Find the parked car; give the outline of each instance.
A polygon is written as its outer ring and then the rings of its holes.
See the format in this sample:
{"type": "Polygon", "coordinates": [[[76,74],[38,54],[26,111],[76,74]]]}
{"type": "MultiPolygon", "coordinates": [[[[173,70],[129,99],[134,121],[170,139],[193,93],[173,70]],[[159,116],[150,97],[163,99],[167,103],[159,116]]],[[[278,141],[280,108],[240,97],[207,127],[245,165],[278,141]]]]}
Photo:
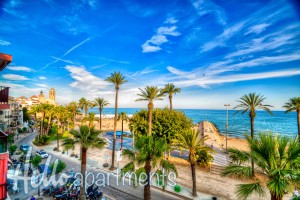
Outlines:
{"type": "Polygon", "coordinates": [[[36,154],[40,156],[42,159],[47,158],[48,158],[49,154],[48,156],[48,153],[43,150],[40,150],[39,152],[38,150],[36,154]]]}
{"type": "Polygon", "coordinates": [[[23,151],[28,151],[30,147],[29,145],[25,144],[24,144],[20,146],[20,150],[23,151]]]}

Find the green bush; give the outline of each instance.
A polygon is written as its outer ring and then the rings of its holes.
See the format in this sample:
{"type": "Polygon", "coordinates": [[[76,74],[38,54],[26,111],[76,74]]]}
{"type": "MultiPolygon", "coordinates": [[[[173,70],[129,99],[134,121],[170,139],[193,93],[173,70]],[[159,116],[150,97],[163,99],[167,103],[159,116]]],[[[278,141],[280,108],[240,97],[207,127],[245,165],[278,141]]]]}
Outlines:
{"type": "Polygon", "coordinates": [[[18,128],[18,133],[23,133],[23,129],[22,128],[18,128]]]}
{"type": "Polygon", "coordinates": [[[214,158],[207,150],[198,150],[196,154],[197,158],[197,162],[200,166],[204,166],[205,167],[209,165],[213,162],[214,158]]]}
{"type": "Polygon", "coordinates": [[[42,136],[36,136],[34,142],[33,140],[33,144],[38,145],[36,146],[41,146],[50,144],[51,140],[49,136],[45,135],[40,135],[42,136]]]}
{"type": "Polygon", "coordinates": [[[9,146],[8,150],[11,155],[13,155],[17,149],[18,148],[17,145],[13,145],[9,146]]]}
{"type": "Polygon", "coordinates": [[[23,127],[22,130],[23,132],[27,132],[27,128],[25,127],[23,127]]]}

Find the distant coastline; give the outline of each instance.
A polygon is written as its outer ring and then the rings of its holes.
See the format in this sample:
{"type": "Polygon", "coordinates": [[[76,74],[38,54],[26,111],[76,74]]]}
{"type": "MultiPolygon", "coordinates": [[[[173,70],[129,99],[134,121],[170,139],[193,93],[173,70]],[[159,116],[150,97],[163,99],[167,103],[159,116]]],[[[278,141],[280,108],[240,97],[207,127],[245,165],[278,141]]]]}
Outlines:
{"type": "MultiPolygon", "coordinates": [[[[297,132],[297,128],[296,113],[291,113],[285,114],[285,111],[272,111],[275,116],[271,116],[267,113],[263,111],[257,111],[257,116],[255,119],[255,132],[264,131],[270,131],[281,134],[281,135],[296,136],[297,132]]],[[[225,135],[226,114],[225,110],[196,109],[195,109],[175,109],[185,113],[188,117],[192,119],[195,124],[201,121],[208,121],[214,123],[218,127],[219,131],[222,135],[225,135]]],[[[229,110],[229,129],[228,134],[232,137],[243,138],[245,133],[249,133],[250,129],[250,120],[248,114],[243,115],[239,114],[233,115],[237,110],[229,110]]],[[[124,112],[128,114],[128,115],[132,115],[143,108],[118,108],[118,112],[124,112]]],[[[104,108],[103,113],[103,117],[112,118],[114,115],[114,108],[104,108]]],[[[89,112],[95,112],[96,114],[100,114],[97,108],[94,108],[89,110],[89,112]]]]}

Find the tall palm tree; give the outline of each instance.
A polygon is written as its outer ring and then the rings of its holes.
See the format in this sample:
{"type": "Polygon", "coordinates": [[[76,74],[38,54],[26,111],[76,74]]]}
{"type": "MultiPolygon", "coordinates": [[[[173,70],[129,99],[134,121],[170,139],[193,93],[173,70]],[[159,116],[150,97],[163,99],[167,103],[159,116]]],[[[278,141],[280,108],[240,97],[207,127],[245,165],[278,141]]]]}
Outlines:
{"type": "MultiPolygon", "coordinates": [[[[62,131],[62,135],[63,133],[63,125],[62,127],[63,122],[61,121],[63,121],[63,117],[66,111],[65,107],[60,105],[56,107],[55,108],[54,117],[56,118],[57,122],[58,129],[61,129],[62,131]]],[[[56,132],[57,150],[58,152],[59,150],[59,130],[56,131],[56,132]]]]}
{"type": "MultiPolygon", "coordinates": [[[[250,136],[246,136],[247,143],[249,144],[250,152],[241,151],[234,149],[234,154],[242,155],[254,161],[256,165],[255,171],[263,175],[252,180],[252,183],[242,184],[238,185],[236,191],[237,199],[245,199],[254,192],[258,193],[261,197],[265,195],[265,188],[266,186],[271,195],[271,200],[282,200],[283,196],[288,193],[293,191],[294,187],[300,187],[300,166],[299,162],[300,158],[300,144],[298,141],[297,137],[291,138],[284,136],[274,135],[270,133],[259,133],[257,138],[251,138],[250,136]],[[265,180],[267,184],[262,184],[265,180]]],[[[241,178],[252,178],[251,168],[250,166],[244,165],[233,164],[226,167],[222,174],[225,176],[233,176],[241,178]]]]}
{"type": "MultiPolygon", "coordinates": [[[[240,104],[233,108],[235,109],[239,109],[236,113],[240,112],[241,110],[242,114],[244,114],[249,111],[250,122],[251,126],[251,138],[254,138],[254,120],[256,116],[256,110],[259,109],[265,110],[267,112],[271,115],[273,115],[269,108],[274,107],[270,105],[264,105],[263,103],[266,98],[262,95],[254,93],[250,93],[247,95],[245,95],[240,98],[240,100],[236,101],[240,103],[240,104]]],[[[252,174],[253,178],[255,176],[254,171],[254,161],[251,161],[252,169],[252,174]]]]}
{"type": "Polygon", "coordinates": [[[99,113],[100,114],[99,121],[100,131],[102,128],[102,112],[104,107],[109,105],[110,103],[108,101],[103,98],[95,98],[95,100],[93,102],[96,107],[98,107],[99,113]]]}
{"type": "Polygon", "coordinates": [[[93,127],[93,122],[97,120],[97,119],[94,112],[92,112],[90,113],[83,118],[82,120],[83,124],[85,122],[89,122],[88,128],[89,126],[89,128],[93,127]]]}
{"type": "Polygon", "coordinates": [[[212,149],[211,148],[204,145],[205,140],[208,140],[207,136],[203,137],[202,138],[199,130],[197,130],[197,131],[193,129],[188,129],[188,130],[184,132],[181,134],[179,134],[177,139],[175,139],[173,143],[175,147],[177,147],[188,150],[189,152],[189,156],[188,160],[190,164],[191,168],[192,176],[192,181],[193,185],[192,194],[193,196],[197,196],[196,177],[196,173],[197,155],[196,157],[197,150],[212,151],[212,149]]]}
{"type": "Polygon", "coordinates": [[[91,102],[85,98],[83,96],[79,101],[78,106],[81,110],[85,112],[85,114],[88,114],[89,107],[91,107],[91,102]]]}
{"type": "Polygon", "coordinates": [[[75,122],[76,114],[80,113],[79,112],[79,110],[77,110],[78,106],[77,102],[75,101],[73,101],[69,103],[66,108],[67,108],[68,111],[72,113],[72,120],[75,127],[75,122]]]}
{"type": "Polygon", "coordinates": [[[110,75],[112,76],[110,76],[105,79],[106,81],[111,83],[115,85],[116,94],[115,97],[115,107],[114,124],[114,129],[113,142],[112,157],[112,161],[110,169],[113,170],[114,170],[115,151],[116,141],[116,133],[117,123],[118,105],[118,94],[120,85],[121,85],[127,82],[127,81],[123,75],[119,72],[115,72],[110,75]]]}
{"type": "Polygon", "coordinates": [[[170,109],[171,110],[173,109],[172,102],[173,93],[174,94],[176,94],[181,92],[181,89],[180,88],[176,88],[174,84],[172,83],[167,83],[163,89],[162,92],[169,95],[170,109]]]}
{"type": "Polygon", "coordinates": [[[297,112],[297,116],[298,130],[298,138],[300,142],[300,97],[293,97],[295,98],[291,98],[290,97],[289,102],[288,102],[283,106],[286,110],[286,113],[290,112],[295,111],[297,112]]]}
{"type": "MultiPolygon", "coordinates": [[[[88,126],[82,125],[84,126],[80,126],[79,130],[72,129],[69,134],[74,138],[68,138],[64,140],[63,145],[64,146],[66,150],[74,148],[75,144],[80,144],[81,148],[80,149],[82,157],[81,158],[81,173],[83,177],[83,179],[81,180],[85,180],[86,167],[87,161],[87,153],[88,149],[95,148],[101,149],[102,148],[106,145],[106,143],[102,138],[97,135],[99,135],[99,131],[95,130],[95,128],[94,127],[90,128],[88,126]]],[[[82,182],[80,194],[80,199],[85,199],[85,181],[82,181],[82,182]]]]}
{"type": "Polygon", "coordinates": [[[122,128],[121,141],[121,148],[122,150],[123,140],[123,122],[128,120],[128,116],[125,112],[121,112],[118,116],[118,120],[121,120],[122,124],[122,128]]]}
{"type": "Polygon", "coordinates": [[[55,113],[55,106],[53,105],[49,105],[46,111],[46,115],[48,118],[46,133],[47,133],[48,135],[49,131],[51,125],[52,119],[55,113]]]}
{"type": "Polygon", "coordinates": [[[144,188],[144,200],[151,200],[151,190],[150,185],[151,185],[150,181],[151,181],[150,177],[151,169],[156,168],[158,163],[160,166],[160,168],[164,167],[164,170],[168,172],[174,171],[177,175],[177,171],[174,165],[163,159],[164,155],[164,151],[168,148],[165,139],[159,138],[155,138],[152,136],[142,136],[135,141],[135,150],[124,149],[122,153],[125,156],[129,158],[131,162],[125,165],[122,169],[122,175],[128,172],[136,172],[138,178],[140,173],[146,173],[147,177],[146,182],[144,188]],[[136,164],[143,167],[136,169],[136,164]],[[153,161],[149,163],[148,160],[153,161]]]}
{"type": "Polygon", "coordinates": [[[41,131],[40,131],[42,135],[44,132],[44,123],[47,110],[48,110],[49,104],[48,104],[43,103],[39,105],[39,112],[41,113],[42,117],[41,127],[41,131]]]}
{"type": "Polygon", "coordinates": [[[158,100],[162,100],[164,95],[162,92],[163,91],[156,86],[145,86],[147,87],[143,90],[140,88],[139,88],[141,93],[137,95],[141,97],[135,101],[148,101],[148,134],[150,137],[152,130],[152,113],[154,106],[153,101],[158,100]]]}

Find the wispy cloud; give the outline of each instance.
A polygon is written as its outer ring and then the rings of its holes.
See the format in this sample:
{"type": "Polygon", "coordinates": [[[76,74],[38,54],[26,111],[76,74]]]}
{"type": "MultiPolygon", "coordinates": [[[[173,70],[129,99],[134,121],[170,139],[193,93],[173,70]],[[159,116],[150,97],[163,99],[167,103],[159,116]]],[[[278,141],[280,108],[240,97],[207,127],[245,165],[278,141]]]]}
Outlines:
{"type": "Polygon", "coordinates": [[[1,76],[4,77],[2,78],[9,80],[13,80],[17,81],[24,80],[29,80],[27,77],[19,75],[13,74],[5,74],[1,76]]]}
{"type": "Polygon", "coordinates": [[[263,23],[261,24],[255,25],[249,28],[247,32],[246,31],[245,35],[252,33],[258,34],[264,31],[267,27],[271,25],[272,24],[263,23]]]}
{"type": "MultiPolygon", "coordinates": [[[[152,38],[148,40],[141,46],[142,48],[142,52],[147,53],[151,52],[155,52],[161,50],[161,48],[160,46],[165,43],[169,41],[168,40],[166,36],[179,36],[181,33],[176,30],[177,28],[177,26],[173,25],[171,26],[162,26],[157,29],[156,34],[151,37],[152,38]]],[[[165,22],[166,23],[173,24],[177,22],[173,17],[171,21],[169,17],[165,22]]]]}
{"type": "Polygon", "coordinates": [[[44,67],[40,70],[43,70],[47,68],[49,66],[58,62],[59,61],[60,61],[70,64],[76,64],[73,61],[64,59],[62,58],[64,57],[82,45],[91,39],[92,38],[88,38],[78,44],[72,47],[64,53],[61,57],[61,58],[53,56],[50,57],[56,60],[46,64],[45,67],[44,67]]]}
{"type": "Polygon", "coordinates": [[[2,40],[0,40],[0,45],[3,46],[8,46],[12,44],[8,41],[2,40]]]}
{"type": "Polygon", "coordinates": [[[210,13],[214,14],[217,20],[217,24],[218,23],[222,25],[225,25],[226,23],[226,15],[224,10],[219,6],[211,0],[192,0],[192,4],[195,9],[200,16],[206,15],[206,14],[210,13]]]}
{"type": "Polygon", "coordinates": [[[42,76],[37,77],[41,80],[46,80],[47,78],[43,76],[42,76]]]}
{"type": "Polygon", "coordinates": [[[246,81],[264,79],[275,78],[293,76],[300,75],[300,69],[288,69],[284,70],[272,71],[266,72],[252,73],[242,74],[238,74],[223,76],[218,76],[202,77],[202,76],[195,78],[191,79],[179,80],[173,82],[180,87],[200,86],[201,87],[206,88],[210,85],[211,85],[236,82],[246,81]]]}
{"type": "Polygon", "coordinates": [[[47,88],[49,86],[45,84],[38,84],[36,85],[43,88],[47,88]]]}
{"type": "Polygon", "coordinates": [[[67,69],[70,73],[71,78],[75,79],[73,80],[75,81],[70,84],[71,87],[77,88],[84,91],[95,92],[102,89],[106,88],[109,84],[109,83],[102,79],[95,76],[84,68],[85,67],[66,66],[65,69],[67,69]]]}
{"type": "Polygon", "coordinates": [[[30,68],[25,66],[8,66],[5,68],[13,71],[24,71],[29,72],[34,71],[30,68]]]}
{"type": "Polygon", "coordinates": [[[201,52],[204,52],[209,51],[215,48],[220,46],[224,46],[226,41],[232,37],[237,33],[243,28],[245,22],[239,22],[228,28],[224,29],[223,33],[220,35],[216,37],[212,40],[204,44],[201,48],[201,52]]]}
{"type": "Polygon", "coordinates": [[[164,23],[169,24],[174,24],[178,22],[179,21],[174,18],[176,17],[168,17],[164,22],[164,23]]]}
{"type": "Polygon", "coordinates": [[[78,44],[70,48],[69,50],[64,53],[62,57],[66,56],[67,55],[73,51],[77,48],[79,47],[91,39],[92,38],[88,38],[78,44]]]}
{"type": "Polygon", "coordinates": [[[138,71],[132,74],[132,75],[130,76],[135,77],[143,75],[152,73],[157,71],[159,70],[148,69],[150,68],[146,68],[140,71],[138,71]]]}
{"type": "Polygon", "coordinates": [[[50,57],[58,61],[60,61],[71,64],[75,64],[76,63],[70,60],[60,58],[53,56],[50,57]]]}

